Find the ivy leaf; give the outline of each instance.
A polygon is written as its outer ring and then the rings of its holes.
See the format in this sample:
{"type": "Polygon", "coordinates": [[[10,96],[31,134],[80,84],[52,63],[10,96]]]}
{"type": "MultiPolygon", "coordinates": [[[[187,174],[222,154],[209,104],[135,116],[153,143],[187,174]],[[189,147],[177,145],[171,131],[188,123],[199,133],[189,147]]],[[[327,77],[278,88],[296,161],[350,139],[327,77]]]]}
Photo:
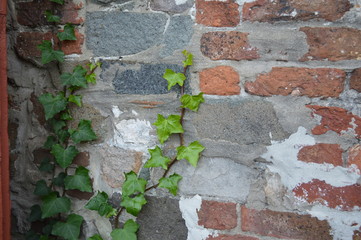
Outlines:
{"type": "Polygon", "coordinates": [[[176,73],[172,70],[170,69],[166,69],[164,74],[163,77],[165,79],[168,81],[168,90],[170,90],[172,86],[178,84],[183,87],[184,81],[186,78],[186,76],[182,73],[176,73]]]}
{"type": "Polygon", "coordinates": [[[98,234],[96,234],[91,237],[86,239],[89,240],[103,240],[103,238],[98,234]]]}
{"type": "Polygon", "coordinates": [[[45,16],[47,21],[50,22],[60,22],[60,17],[52,14],[48,9],[46,12],[45,10],[45,16]]]}
{"type": "Polygon", "coordinates": [[[27,232],[25,236],[25,240],[40,240],[40,238],[39,234],[36,233],[32,230],[31,230],[27,232]]]}
{"type": "Polygon", "coordinates": [[[171,134],[176,133],[183,133],[184,131],[182,126],[180,122],[181,118],[179,115],[171,115],[167,118],[159,114],[158,113],[158,117],[157,121],[153,124],[157,127],[157,133],[159,141],[163,144],[169,137],[171,134]]]}
{"type": "Polygon", "coordinates": [[[58,113],[66,109],[67,105],[67,100],[64,96],[63,93],[60,93],[55,96],[49,93],[42,94],[39,98],[40,103],[42,104],[45,112],[45,116],[46,120],[48,120],[52,118],[58,113]]]}
{"type": "Polygon", "coordinates": [[[54,133],[58,134],[58,132],[66,126],[66,122],[62,120],[53,119],[52,118],[49,122],[53,129],[54,133]]]}
{"type": "Polygon", "coordinates": [[[85,75],[87,71],[86,69],[79,65],[74,68],[72,73],[64,73],[60,76],[63,85],[73,86],[85,88],[87,87],[87,81],[85,77],[85,75]]]}
{"type": "Polygon", "coordinates": [[[95,84],[96,82],[96,74],[94,73],[90,73],[92,74],[89,74],[85,76],[87,83],[90,83],[95,84]]]}
{"type": "Polygon", "coordinates": [[[134,216],[137,216],[141,210],[143,205],[145,205],[147,202],[144,196],[144,194],[140,194],[132,198],[128,196],[123,196],[122,201],[120,205],[123,207],[125,207],[126,211],[134,216]]]}
{"type": "Polygon", "coordinates": [[[50,192],[51,194],[51,188],[49,187],[48,186],[46,182],[44,181],[46,180],[40,180],[38,181],[37,182],[34,190],[34,194],[38,196],[45,196],[49,194],[50,192]]]}
{"type": "Polygon", "coordinates": [[[186,57],[185,61],[182,61],[184,67],[190,66],[193,65],[193,55],[187,51],[185,50],[182,51],[182,52],[185,57],[186,57]]]}
{"type": "Polygon", "coordinates": [[[90,171],[84,167],[80,166],[76,169],[76,170],[74,175],[70,175],[66,176],[64,180],[65,188],[66,190],[70,190],[75,189],[79,190],[83,192],[92,192],[92,185],[91,180],[88,173],[90,171]]]}
{"type": "Polygon", "coordinates": [[[72,24],[68,23],[64,26],[64,27],[63,31],[57,33],[57,37],[58,37],[60,41],[69,40],[77,40],[75,34],[74,28],[75,28],[72,24]]]}
{"type": "Polygon", "coordinates": [[[76,104],[77,106],[81,107],[82,105],[82,96],[80,95],[70,95],[68,99],[69,102],[72,102],[76,104]]]}
{"type": "Polygon", "coordinates": [[[64,4],[64,0],[51,0],[49,1],[53,2],[63,5],[64,4]]]}
{"type": "Polygon", "coordinates": [[[52,219],[51,220],[47,222],[49,223],[42,228],[42,233],[47,236],[51,234],[53,226],[55,226],[53,225],[59,221],[56,221],[58,220],[52,219]]]}
{"type": "Polygon", "coordinates": [[[53,226],[52,233],[53,235],[61,237],[67,240],[78,240],[79,238],[80,232],[80,228],[83,221],[83,217],[79,215],[75,214],[70,214],[67,219],[66,222],[58,222],[53,226]]]}
{"type": "Polygon", "coordinates": [[[122,188],[122,192],[123,196],[129,196],[134,194],[138,192],[143,193],[145,192],[147,181],[141,178],[138,178],[136,174],[132,171],[130,172],[125,174],[126,181],[125,179],[125,181],[122,188]]]}
{"type": "Polygon", "coordinates": [[[196,167],[198,162],[200,153],[205,149],[198,141],[195,141],[190,144],[189,145],[188,147],[182,146],[177,147],[177,158],[178,160],[185,159],[193,166],[196,167]]]}
{"type": "Polygon", "coordinates": [[[96,196],[89,200],[89,201],[85,206],[86,209],[98,211],[99,215],[108,217],[115,216],[116,214],[116,209],[113,208],[108,202],[108,195],[104,192],[98,192],[98,194],[96,196]]]}
{"type": "Polygon", "coordinates": [[[60,172],[57,177],[53,178],[52,182],[55,186],[59,186],[60,187],[64,186],[64,180],[67,175],[66,173],[62,172],[60,172]]]}
{"type": "Polygon", "coordinates": [[[52,172],[54,168],[54,164],[52,163],[50,159],[46,158],[42,160],[38,168],[41,172],[52,172]]]}
{"type": "Polygon", "coordinates": [[[111,234],[112,240],[137,240],[137,237],[136,232],[138,231],[139,227],[139,225],[131,219],[127,220],[122,229],[116,229],[111,232],[111,234]]]}
{"type": "Polygon", "coordinates": [[[153,149],[148,149],[149,153],[150,153],[151,157],[145,164],[144,166],[145,168],[156,167],[161,167],[166,170],[168,167],[169,162],[171,162],[171,161],[168,157],[164,157],[162,153],[162,150],[157,146],[153,149]]]}
{"type": "Polygon", "coordinates": [[[30,222],[34,222],[40,220],[41,220],[41,214],[42,216],[41,207],[37,204],[35,205],[34,205],[29,209],[31,210],[30,214],[27,219],[30,222]]]}
{"type": "Polygon", "coordinates": [[[71,200],[66,197],[58,197],[56,192],[53,192],[43,198],[43,203],[41,207],[42,213],[42,217],[43,219],[49,217],[51,217],[59,213],[67,212],[70,210],[71,200]]]}
{"type": "Polygon", "coordinates": [[[87,120],[81,119],[78,125],[78,129],[74,130],[70,130],[70,136],[71,138],[76,144],[82,142],[89,141],[97,139],[97,137],[93,130],[92,129],[90,120],[87,120]]]}
{"type": "Polygon", "coordinates": [[[55,136],[48,136],[46,142],[45,142],[43,147],[48,150],[51,150],[53,145],[55,145],[57,143],[56,138],[55,136]]]}
{"type": "Polygon", "coordinates": [[[68,121],[69,120],[73,120],[73,119],[69,112],[68,111],[66,112],[62,112],[60,116],[60,119],[63,120],[68,121]]]}
{"type": "Polygon", "coordinates": [[[55,61],[64,62],[64,52],[58,50],[54,50],[52,47],[52,43],[51,42],[47,40],[43,40],[43,42],[37,46],[40,51],[41,49],[42,57],[41,55],[41,60],[43,64],[46,64],[52,61],[55,61]]]}
{"type": "Polygon", "coordinates": [[[204,102],[203,94],[202,92],[197,95],[193,96],[186,94],[182,96],[180,100],[182,104],[181,108],[187,108],[195,112],[197,112],[200,104],[204,102]]]}
{"type": "Polygon", "coordinates": [[[182,178],[183,177],[179,175],[175,173],[168,178],[164,178],[164,177],[159,180],[159,187],[168,189],[170,193],[171,193],[175,196],[177,195],[178,187],[178,183],[182,178]]]}
{"type": "Polygon", "coordinates": [[[53,154],[55,158],[57,163],[63,168],[67,168],[72,162],[75,157],[79,152],[76,148],[75,146],[69,146],[65,149],[59,144],[57,144],[52,147],[51,154],[53,154]]]}

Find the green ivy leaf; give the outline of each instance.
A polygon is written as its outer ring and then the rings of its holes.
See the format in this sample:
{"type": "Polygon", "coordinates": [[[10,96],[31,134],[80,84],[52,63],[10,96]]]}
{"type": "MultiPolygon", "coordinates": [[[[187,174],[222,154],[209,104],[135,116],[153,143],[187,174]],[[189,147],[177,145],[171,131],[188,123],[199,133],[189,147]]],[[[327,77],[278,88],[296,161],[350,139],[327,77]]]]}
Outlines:
{"type": "Polygon", "coordinates": [[[178,84],[183,87],[184,81],[186,78],[186,76],[182,73],[176,73],[172,70],[170,69],[166,69],[164,74],[163,77],[165,79],[168,81],[168,90],[170,90],[172,86],[178,84]]]}
{"type": "Polygon", "coordinates": [[[34,222],[40,220],[41,220],[41,214],[42,216],[41,207],[37,204],[35,205],[34,205],[29,209],[31,210],[30,214],[27,219],[30,222],[34,222]]]}
{"type": "Polygon", "coordinates": [[[150,153],[151,157],[145,164],[144,166],[145,168],[156,167],[161,167],[166,170],[168,168],[168,164],[172,161],[167,157],[164,157],[162,153],[162,150],[157,146],[153,149],[148,149],[149,153],[150,153]]]}
{"type": "Polygon", "coordinates": [[[90,73],[92,74],[89,74],[85,76],[87,83],[90,83],[95,84],[96,82],[96,74],[94,73],[90,73]]]}
{"type": "Polygon", "coordinates": [[[63,120],[68,121],[69,120],[73,120],[73,119],[69,112],[67,110],[66,112],[62,112],[60,116],[60,119],[63,120]]]}
{"type": "Polygon", "coordinates": [[[134,216],[137,216],[141,210],[143,205],[145,205],[147,202],[144,196],[144,194],[140,194],[132,198],[128,196],[123,196],[122,201],[120,205],[123,207],[125,207],[126,211],[134,216]]]}
{"type": "Polygon", "coordinates": [[[103,238],[98,234],[96,234],[91,237],[86,239],[89,240],[103,240],[103,238]]]}
{"type": "Polygon", "coordinates": [[[97,139],[97,137],[93,130],[92,129],[90,120],[87,120],[81,119],[76,130],[70,130],[70,136],[71,138],[76,144],[82,142],[89,141],[97,139]]]}
{"type": "Polygon", "coordinates": [[[52,183],[56,186],[63,187],[64,185],[64,180],[67,175],[66,173],[62,172],[60,172],[57,177],[53,178],[52,183]]]}
{"type": "Polygon", "coordinates": [[[56,134],[62,129],[66,126],[66,122],[62,120],[55,119],[51,119],[49,122],[53,129],[54,133],[56,133],[56,134]]]}
{"type": "Polygon", "coordinates": [[[53,192],[48,195],[42,198],[43,202],[41,207],[42,213],[42,217],[43,219],[49,217],[51,217],[59,213],[67,212],[70,210],[71,200],[66,197],[58,197],[56,192],[53,192]]]}
{"type": "Polygon", "coordinates": [[[64,52],[58,50],[54,50],[52,47],[52,43],[51,42],[47,40],[43,40],[43,42],[37,46],[40,51],[41,49],[42,57],[41,55],[41,60],[43,64],[46,64],[50,62],[55,61],[64,62],[64,52]]]}
{"type": "Polygon", "coordinates": [[[48,186],[46,182],[44,181],[46,180],[41,180],[37,181],[35,186],[34,193],[35,195],[40,196],[45,196],[49,194],[50,192],[51,194],[51,188],[49,187],[48,186]]]}
{"type": "Polygon", "coordinates": [[[90,171],[84,167],[80,166],[76,169],[76,170],[74,175],[70,175],[66,176],[64,180],[65,188],[66,190],[70,190],[75,189],[79,190],[83,192],[92,192],[92,185],[91,180],[88,173],[90,171]]]}
{"type": "Polygon", "coordinates": [[[53,226],[54,226],[54,224],[58,222],[57,220],[53,219],[49,220],[51,221],[46,221],[49,223],[45,225],[42,229],[42,233],[47,236],[51,234],[53,226]]]}
{"type": "Polygon", "coordinates": [[[40,235],[36,233],[32,230],[31,230],[27,232],[25,236],[25,240],[40,240],[40,235]]]}
{"type": "Polygon", "coordinates": [[[42,104],[45,112],[45,116],[46,120],[48,120],[52,118],[58,113],[66,109],[67,105],[67,100],[64,96],[63,93],[60,93],[55,96],[49,93],[42,94],[39,98],[40,103],[42,104]]]}
{"type": "Polygon", "coordinates": [[[188,147],[182,146],[177,147],[177,158],[178,160],[185,159],[193,166],[196,167],[200,156],[200,154],[205,148],[197,141],[195,141],[190,144],[189,145],[188,147]]]}
{"type": "Polygon", "coordinates": [[[76,148],[75,146],[69,146],[65,149],[59,144],[57,144],[53,146],[51,152],[54,156],[56,160],[57,163],[63,168],[67,168],[72,162],[75,157],[79,152],[76,148]]]}
{"type": "Polygon", "coordinates": [[[45,142],[43,147],[48,150],[51,150],[53,145],[57,144],[57,141],[55,136],[48,136],[46,142],[45,142]]]}
{"type": "Polygon", "coordinates": [[[77,40],[75,34],[74,28],[75,28],[72,24],[68,23],[64,26],[64,27],[63,31],[57,33],[57,37],[58,37],[60,41],[69,40],[77,40]]]}
{"type": "Polygon", "coordinates": [[[72,73],[63,73],[60,77],[61,80],[63,85],[73,86],[85,88],[87,87],[87,81],[85,77],[85,75],[87,71],[86,69],[79,65],[74,68],[72,73]]]}
{"type": "Polygon", "coordinates": [[[98,192],[98,194],[96,196],[89,200],[89,201],[85,206],[86,209],[98,211],[99,215],[108,217],[115,216],[116,214],[116,209],[113,208],[108,202],[108,195],[104,192],[98,192]]]}
{"type": "Polygon", "coordinates": [[[139,192],[144,194],[147,182],[147,181],[141,178],[138,178],[136,174],[132,171],[130,172],[125,174],[125,177],[126,179],[124,183],[122,188],[122,192],[123,196],[129,196],[139,192]]]}
{"type": "Polygon", "coordinates": [[[171,134],[176,133],[183,133],[184,131],[182,126],[180,122],[181,118],[179,115],[171,115],[167,118],[163,117],[162,115],[158,114],[158,116],[157,120],[154,124],[157,128],[157,133],[159,141],[163,144],[169,137],[171,134]]]}
{"type": "Polygon", "coordinates": [[[127,220],[122,229],[116,229],[111,232],[111,234],[112,240],[137,240],[137,237],[136,232],[138,231],[139,227],[139,225],[131,219],[127,220]]]}
{"type": "Polygon", "coordinates": [[[45,10],[45,16],[47,21],[50,22],[60,22],[60,17],[52,14],[48,9],[46,12],[45,10]]]}
{"type": "Polygon", "coordinates": [[[181,108],[187,108],[195,112],[197,112],[200,104],[204,102],[203,94],[202,92],[197,95],[193,96],[186,94],[182,96],[180,100],[182,104],[181,108]]]}
{"type": "Polygon", "coordinates": [[[41,172],[52,172],[54,168],[54,164],[52,163],[50,159],[46,158],[42,160],[38,168],[41,172]]]}
{"type": "Polygon", "coordinates": [[[185,57],[186,57],[185,61],[182,61],[184,67],[190,66],[193,65],[193,55],[187,51],[185,50],[182,51],[182,52],[185,57]]]}
{"type": "Polygon", "coordinates": [[[182,178],[183,177],[179,175],[175,173],[168,178],[164,178],[164,177],[159,180],[159,187],[168,189],[170,193],[171,193],[175,196],[177,195],[178,187],[178,183],[182,178]]]}
{"type": "Polygon", "coordinates": [[[61,237],[67,240],[78,240],[79,238],[80,232],[80,228],[83,221],[83,217],[79,215],[75,214],[70,214],[67,219],[66,222],[57,222],[53,227],[52,233],[53,235],[61,237]]]}
{"type": "Polygon", "coordinates": [[[77,106],[81,107],[82,105],[82,96],[80,95],[70,95],[68,99],[69,102],[72,102],[76,104],[77,106]]]}
{"type": "Polygon", "coordinates": [[[63,5],[64,4],[64,0],[51,0],[49,1],[53,2],[63,5]]]}

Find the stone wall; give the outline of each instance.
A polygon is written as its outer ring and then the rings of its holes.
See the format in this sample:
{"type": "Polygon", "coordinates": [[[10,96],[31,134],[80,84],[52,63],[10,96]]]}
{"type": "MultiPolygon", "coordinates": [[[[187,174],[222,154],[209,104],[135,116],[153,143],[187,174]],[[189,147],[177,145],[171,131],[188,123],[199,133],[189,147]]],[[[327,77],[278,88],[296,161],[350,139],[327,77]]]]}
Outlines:
{"type": "MultiPolygon", "coordinates": [[[[162,174],[157,170],[144,169],[143,165],[149,156],[147,149],[157,145],[154,125],[158,112],[166,115],[177,113],[178,97],[176,90],[168,92],[166,82],[162,77],[165,68],[181,71],[182,50],[186,49],[194,55],[194,63],[188,75],[190,81],[185,90],[193,93],[204,92],[206,102],[200,108],[199,113],[186,113],[187,142],[197,139],[206,147],[197,169],[184,162],[177,163],[171,171],[183,175],[178,196],[174,197],[162,190],[152,190],[147,196],[148,204],[136,220],[141,226],[138,236],[142,240],[197,240],[344,239],[361,239],[361,187],[360,182],[361,160],[361,83],[361,0],[231,0],[219,1],[197,0],[68,0],[62,8],[46,0],[21,1],[9,0],[8,33],[10,116],[9,128],[11,147],[11,179],[13,226],[13,239],[21,239],[30,225],[26,219],[32,205],[38,201],[32,194],[35,182],[41,178],[36,166],[40,160],[50,154],[41,148],[46,138],[47,130],[43,111],[36,97],[47,91],[61,88],[58,69],[52,63],[46,68],[39,63],[40,52],[36,47],[44,38],[57,41],[43,15],[44,10],[53,9],[61,16],[62,25],[69,22],[76,25],[77,41],[63,43],[62,48],[66,55],[66,62],[60,66],[63,72],[78,64],[95,58],[104,64],[97,72],[99,76],[97,84],[83,91],[85,106],[81,111],[73,111],[76,120],[84,117],[91,119],[99,140],[81,146],[82,153],[76,159],[90,170],[95,192],[101,189],[109,194],[113,203],[118,203],[125,172],[132,170],[153,182],[162,174]]],[[[70,197],[77,199],[73,211],[84,216],[82,239],[99,232],[104,238],[109,237],[111,223],[82,207],[93,194],[68,193],[70,197]]],[[[171,141],[164,146],[170,153],[175,141],[171,141]]]]}

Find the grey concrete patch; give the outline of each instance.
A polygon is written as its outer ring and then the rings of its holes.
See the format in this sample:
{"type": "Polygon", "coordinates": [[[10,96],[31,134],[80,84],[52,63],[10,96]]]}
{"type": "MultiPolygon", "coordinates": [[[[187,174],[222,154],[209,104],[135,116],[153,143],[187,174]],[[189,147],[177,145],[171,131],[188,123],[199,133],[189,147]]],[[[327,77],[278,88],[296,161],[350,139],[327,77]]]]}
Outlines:
{"type": "Polygon", "coordinates": [[[152,10],[161,11],[172,13],[180,13],[185,11],[192,7],[194,2],[193,0],[187,0],[185,3],[181,4],[177,4],[177,1],[175,0],[151,0],[150,5],[150,6],[152,10]]]}

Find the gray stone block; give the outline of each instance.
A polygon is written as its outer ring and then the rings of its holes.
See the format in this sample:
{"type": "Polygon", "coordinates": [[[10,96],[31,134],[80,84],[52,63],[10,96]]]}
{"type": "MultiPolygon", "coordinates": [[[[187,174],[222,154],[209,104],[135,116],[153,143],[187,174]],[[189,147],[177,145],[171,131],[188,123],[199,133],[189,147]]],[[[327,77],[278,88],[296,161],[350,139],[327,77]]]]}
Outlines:
{"type": "Polygon", "coordinates": [[[192,7],[194,2],[193,0],[180,1],[174,0],[151,0],[150,5],[152,10],[161,11],[172,13],[180,13],[185,11],[192,7]]]}

